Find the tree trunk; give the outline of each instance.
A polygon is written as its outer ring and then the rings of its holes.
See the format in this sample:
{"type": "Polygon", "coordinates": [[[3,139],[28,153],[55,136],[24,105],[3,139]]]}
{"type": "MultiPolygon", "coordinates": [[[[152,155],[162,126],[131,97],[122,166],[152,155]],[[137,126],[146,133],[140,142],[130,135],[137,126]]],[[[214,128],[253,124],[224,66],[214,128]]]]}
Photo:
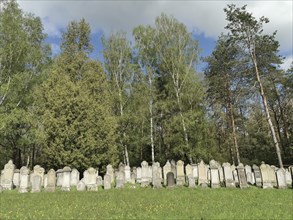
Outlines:
{"type": "Polygon", "coordinates": [[[270,129],[273,141],[275,146],[278,159],[280,168],[283,168],[283,164],[282,160],[281,153],[278,141],[276,135],[275,131],[271,118],[269,111],[267,100],[267,99],[264,92],[263,86],[261,82],[259,73],[257,63],[255,52],[252,52],[251,50],[251,57],[253,61],[255,69],[256,78],[259,85],[260,92],[265,110],[266,116],[270,129]]]}
{"type": "Polygon", "coordinates": [[[150,119],[150,135],[151,147],[151,151],[152,163],[153,165],[155,161],[154,148],[153,131],[153,107],[152,90],[152,79],[150,75],[149,78],[149,89],[150,95],[149,93],[150,97],[149,103],[150,119]]]}
{"type": "Polygon", "coordinates": [[[230,115],[232,129],[232,133],[234,145],[237,161],[238,164],[242,163],[240,161],[240,157],[238,143],[236,133],[235,122],[234,115],[234,111],[233,106],[231,102],[231,100],[229,101],[230,115]]]}

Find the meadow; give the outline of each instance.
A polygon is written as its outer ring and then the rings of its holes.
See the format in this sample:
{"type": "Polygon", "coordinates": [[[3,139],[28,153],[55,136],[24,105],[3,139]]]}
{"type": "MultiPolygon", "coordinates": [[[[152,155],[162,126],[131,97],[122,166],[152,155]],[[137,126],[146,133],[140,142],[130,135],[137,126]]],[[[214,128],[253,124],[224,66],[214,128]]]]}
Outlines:
{"type": "Polygon", "coordinates": [[[62,192],[59,190],[53,193],[45,192],[19,194],[17,190],[5,191],[0,194],[0,219],[108,219],[284,219],[293,219],[293,189],[282,190],[274,189],[261,189],[254,187],[247,189],[232,189],[222,188],[218,189],[204,188],[197,188],[191,189],[186,187],[169,189],[164,188],[160,189],[144,188],[136,188],[113,189],[107,190],[100,189],[96,192],[78,192],[74,189],[69,192],[62,192]]]}

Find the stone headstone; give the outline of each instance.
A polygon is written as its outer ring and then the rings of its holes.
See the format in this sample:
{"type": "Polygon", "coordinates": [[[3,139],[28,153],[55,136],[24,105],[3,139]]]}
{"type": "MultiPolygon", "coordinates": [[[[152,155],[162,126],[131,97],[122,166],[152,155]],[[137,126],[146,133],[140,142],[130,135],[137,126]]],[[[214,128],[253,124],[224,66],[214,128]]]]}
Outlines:
{"type": "Polygon", "coordinates": [[[241,189],[246,188],[248,187],[247,180],[246,178],[244,165],[242,163],[238,163],[240,164],[237,166],[238,175],[239,179],[239,185],[241,189]]]}
{"type": "Polygon", "coordinates": [[[137,167],[136,174],[136,181],[139,183],[141,183],[142,179],[142,168],[141,167],[137,167]]]}
{"type": "Polygon", "coordinates": [[[235,184],[232,172],[230,163],[223,163],[224,179],[225,185],[228,189],[229,188],[235,187],[235,184]]]}
{"type": "Polygon", "coordinates": [[[124,186],[125,180],[125,176],[124,172],[120,171],[117,173],[116,180],[116,188],[123,188],[124,186]]]}
{"type": "Polygon", "coordinates": [[[235,186],[239,186],[239,179],[238,174],[236,169],[234,169],[233,171],[232,169],[233,179],[234,177],[235,186]]]}
{"type": "Polygon", "coordinates": [[[168,174],[167,172],[167,187],[174,187],[175,185],[175,180],[174,173],[173,172],[169,172],[168,174]]]}
{"type": "Polygon", "coordinates": [[[219,163],[218,168],[219,175],[220,183],[224,183],[224,175],[223,168],[219,163]]]}
{"type": "Polygon", "coordinates": [[[19,187],[20,175],[20,170],[19,169],[15,169],[14,172],[13,179],[13,183],[14,187],[18,188],[19,187]]]}
{"type": "Polygon", "coordinates": [[[255,176],[253,171],[251,174],[252,179],[250,180],[252,181],[251,184],[254,185],[255,185],[255,176]]]}
{"type": "Polygon", "coordinates": [[[57,178],[56,177],[57,181],[56,183],[57,187],[61,187],[62,186],[63,178],[63,170],[62,169],[58,169],[56,172],[57,178]]]}
{"type": "Polygon", "coordinates": [[[125,166],[121,161],[118,166],[118,171],[123,172],[125,172],[125,166]]]}
{"type": "Polygon", "coordinates": [[[245,167],[245,172],[247,180],[247,182],[248,184],[253,185],[252,174],[252,170],[251,166],[247,165],[245,167]]]}
{"type": "Polygon", "coordinates": [[[149,167],[147,162],[145,161],[144,160],[141,164],[142,171],[141,186],[144,187],[149,185],[149,167]]]}
{"type": "Polygon", "coordinates": [[[274,166],[270,166],[269,168],[268,166],[268,175],[269,179],[273,186],[273,187],[277,187],[277,183],[276,172],[278,169],[278,168],[274,166]]]}
{"type": "Polygon", "coordinates": [[[195,188],[196,186],[195,181],[195,177],[194,179],[193,175],[189,175],[187,178],[188,183],[188,187],[191,188],[195,188]]]}
{"type": "Polygon", "coordinates": [[[152,182],[152,166],[148,166],[148,176],[149,182],[152,182]]]}
{"type": "Polygon", "coordinates": [[[40,192],[41,190],[41,185],[42,179],[40,175],[34,175],[32,179],[32,188],[31,192],[33,193],[36,192],[40,192]]]}
{"type": "Polygon", "coordinates": [[[79,181],[76,187],[77,189],[77,191],[85,191],[86,187],[85,183],[84,183],[83,179],[79,181]]]}
{"type": "Polygon", "coordinates": [[[198,181],[198,165],[197,164],[193,164],[192,167],[193,176],[195,179],[196,184],[198,181]]]}
{"type": "Polygon", "coordinates": [[[176,174],[177,175],[176,167],[176,163],[175,160],[172,159],[170,163],[171,163],[171,172],[173,172],[175,180],[177,178],[176,174]]]}
{"type": "Polygon", "coordinates": [[[136,175],[133,171],[131,174],[131,178],[130,182],[131,184],[135,184],[136,182],[136,175]]]}
{"type": "Polygon", "coordinates": [[[159,170],[155,170],[153,174],[153,178],[152,185],[153,183],[153,188],[160,188],[162,187],[161,182],[162,182],[161,179],[161,174],[159,170]]]}
{"type": "Polygon", "coordinates": [[[170,172],[171,172],[171,165],[169,161],[167,161],[163,168],[164,183],[164,185],[167,185],[167,173],[170,172]]]}
{"type": "Polygon", "coordinates": [[[273,185],[269,176],[269,174],[271,171],[271,167],[263,162],[262,163],[260,167],[261,174],[262,180],[262,188],[273,188],[273,185]]]}
{"type": "Polygon", "coordinates": [[[292,184],[292,178],[291,173],[288,168],[287,170],[286,168],[285,173],[286,182],[287,186],[291,186],[292,184]]]}
{"type": "Polygon", "coordinates": [[[207,187],[208,185],[208,169],[204,162],[203,161],[202,159],[198,165],[198,185],[203,187],[207,187]]]}
{"type": "Polygon", "coordinates": [[[56,187],[56,173],[54,169],[50,169],[47,174],[47,184],[46,191],[50,192],[54,192],[56,187]]]}
{"type": "Polygon", "coordinates": [[[130,166],[126,165],[124,168],[125,178],[125,182],[130,182],[131,178],[131,171],[130,166]]]}
{"type": "Polygon", "coordinates": [[[188,163],[185,167],[185,174],[188,181],[188,176],[194,177],[193,176],[193,169],[191,165],[189,164],[188,163]]]}
{"type": "Polygon", "coordinates": [[[219,174],[218,165],[216,161],[215,160],[211,160],[210,163],[211,181],[210,179],[211,187],[212,188],[218,188],[220,187],[220,183],[219,174]]]}
{"type": "Polygon", "coordinates": [[[176,185],[179,186],[183,186],[185,183],[184,165],[184,162],[180,160],[178,162],[177,160],[176,169],[177,173],[176,177],[177,175],[176,180],[176,185]]]}
{"type": "Polygon", "coordinates": [[[101,186],[103,186],[103,180],[101,176],[97,176],[96,181],[98,187],[101,186]]]}
{"type": "Polygon", "coordinates": [[[47,187],[48,181],[48,177],[46,173],[44,176],[44,189],[48,188],[47,187]]]}
{"type": "Polygon", "coordinates": [[[28,168],[24,166],[22,168],[21,166],[20,173],[20,180],[19,191],[20,193],[24,193],[28,192],[29,184],[29,174],[30,172],[28,168]]]}
{"type": "Polygon", "coordinates": [[[70,191],[70,186],[71,168],[67,166],[63,168],[62,177],[62,181],[61,190],[64,191],[70,191]]]}
{"type": "Polygon", "coordinates": [[[252,168],[253,168],[254,177],[256,186],[261,187],[262,185],[262,179],[260,169],[257,165],[253,164],[252,168]]]}
{"type": "Polygon", "coordinates": [[[44,175],[45,171],[44,168],[43,168],[39,165],[35,165],[33,169],[33,173],[31,175],[31,184],[32,182],[33,178],[36,174],[37,175],[41,177],[41,186],[44,186],[44,175]]]}
{"type": "Polygon", "coordinates": [[[110,175],[111,179],[111,184],[113,184],[115,180],[114,174],[114,170],[111,164],[109,164],[108,166],[107,164],[106,170],[106,174],[109,175],[110,175]]]}
{"type": "Polygon", "coordinates": [[[285,173],[285,169],[279,168],[276,173],[277,181],[277,187],[280,189],[285,189],[287,188],[286,179],[285,173]]]}
{"type": "Polygon", "coordinates": [[[97,186],[97,182],[96,169],[95,169],[91,167],[89,168],[85,171],[84,172],[84,182],[86,186],[87,190],[88,191],[96,191],[98,190],[97,186]]]}
{"type": "Polygon", "coordinates": [[[12,190],[13,186],[13,178],[15,167],[15,165],[14,165],[12,160],[9,160],[7,164],[6,163],[4,167],[3,176],[1,178],[1,183],[3,190],[12,190]]]}
{"type": "Polygon", "coordinates": [[[71,172],[70,183],[71,186],[77,186],[78,182],[79,182],[80,174],[78,170],[77,169],[73,168],[71,172]]]}
{"type": "Polygon", "coordinates": [[[111,189],[111,176],[108,174],[107,173],[104,177],[104,189],[106,190],[111,189]]]}

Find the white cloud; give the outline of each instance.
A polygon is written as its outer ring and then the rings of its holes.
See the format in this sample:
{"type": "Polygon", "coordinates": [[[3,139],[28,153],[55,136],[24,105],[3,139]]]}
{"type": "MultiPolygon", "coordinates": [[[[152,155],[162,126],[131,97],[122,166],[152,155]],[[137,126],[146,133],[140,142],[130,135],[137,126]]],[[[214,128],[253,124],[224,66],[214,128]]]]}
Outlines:
{"type": "Polygon", "coordinates": [[[290,68],[293,63],[293,56],[292,55],[287,57],[286,57],[282,65],[281,66],[282,69],[286,70],[290,68]]]}
{"type": "MultiPolygon", "coordinates": [[[[90,23],[93,31],[103,30],[105,34],[122,29],[130,33],[134,27],[141,24],[153,24],[156,16],[160,15],[163,12],[167,14],[172,14],[176,18],[187,25],[190,31],[196,30],[197,33],[202,33],[206,36],[216,38],[220,33],[225,31],[224,26],[226,25],[225,16],[223,9],[228,4],[234,3],[230,1],[137,1],[49,1],[25,1],[23,0],[19,2],[24,11],[32,12],[41,17],[44,23],[45,31],[50,35],[55,35],[60,34],[60,29],[65,28],[69,21],[73,20],[77,20],[83,17],[90,23]]],[[[258,18],[263,15],[270,18],[270,23],[266,25],[264,29],[267,33],[271,33],[275,30],[278,30],[277,38],[281,45],[280,49],[285,53],[292,53],[292,38],[293,34],[292,27],[292,1],[236,1],[236,6],[248,5],[248,10],[252,12],[254,16],[258,18]]]]}

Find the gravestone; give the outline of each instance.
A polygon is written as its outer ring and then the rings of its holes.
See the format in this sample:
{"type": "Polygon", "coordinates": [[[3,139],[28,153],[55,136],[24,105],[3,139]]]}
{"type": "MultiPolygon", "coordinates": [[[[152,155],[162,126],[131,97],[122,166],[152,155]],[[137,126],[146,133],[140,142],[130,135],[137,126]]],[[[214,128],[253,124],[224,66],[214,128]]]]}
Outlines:
{"type": "Polygon", "coordinates": [[[153,174],[153,180],[152,182],[153,188],[162,188],[161,181],[162,183],[161,178],[161,174],[159,170],[155,170],[153,174]]]}
{"type": "Polygon", "coordinates": [[[15,169],[14,172],[13,179],[13,183],[14,187],[18,188],[19,187],[20,177],[20,170],[19,169],[15,169]]]}
{"type": "Polygon", "coordinates": [[[97,176],[96,179],[96,183],[98,187],[101,186],[103,186],[103,180],[101,176],[97,176]]]}
{"type": "Polygon", "coordinates": [[[123,172],[125,172],[125,166],[121,161],[118,166],[118,171],[123,172]]]}
{"type": "Polygon", "coordinates": [[[232,169],[233,179],[234,177],[235,186],[239,186],[239,179],[238,174],[236,169],[234,169],[233,171],[232,169]]]}
{"type": "Polygon", "coordinates": [[[149,167],[147,162],[145,161],[144,160],[141,164],[142,171],[141,186],[142,187],[148,186],[149,184],[149,167]]]}
{"type": "Polygon", "coordinates": [[[198,165],[198,185],[203,187],[207,187],[208,185],[208,169],[204,162],[203,161],[202,159],[198,165]]]}
{"type": "Polygon", "coordinates": [[[257,165],[253,164],[253,167],[252,165],[254,175],[255,183],[257,187],[261,187],[262,185],[262,179],[260,169],[257,165]]]}
{"type": "Polygon", "coordinates": [[[235,187],[235,184],[232,172],[230,163],[223,163],[224,179],[225,185],[227,188],[231,188],[235,187]]]}
{"type": "Polygon", "coordinates": [[[58,169],[56,172],[57,178],[57,182],[56,183],[57,187],[61,187],[62,186],[63,178],[63,170],[62,169],[58,169]]]}
{"type": "Polygon", "coordinates": [[[123,188],[124,186],[125,180],[125,176],[124,172],[120,171],[117,173],[116,182],[116,188],[123,188]]]}
{"type": "Polygon", "coordinates": [[[148,175],[149,181],[151,184],[152,180],[152,166],[148,166],[148,175]]]}
{"type": "Polygon", "coordinates": [[[218,188],[220,187],[220,183],[219,174],[218,165],[216,161],[215,160],[211,160],[209,164],[210,164],[211,180],[210,179],[211,188],[218,188]]]}
{"type": "Polygon", "coordinates": [[[64,191],[70,191],[70,184],[71,168],[67,166],[66,165],[63,169],[62,176],[62,181],[61,190],[64,191]]]}
{"type": "Polygon", "coordinates": [[[47,187],[48,181],[47,177],[48,178],[47,174],[45,174],[44,177],[44,189],[48,188],[47,187]]]}
{"type": "Polygon", "coordinates": [[[153,162],[152,169],[152,185],[154,185],[154,181],[159,181],[157,180],[158,178],[161,182],[162,180],[162,174],[160,164],[159,162],[155,162],[154,164],[153,162]],[[154,178],[155,172],[158,172],[159,173],[157,177],[156,178],[156,179],[154,178]]]}
{"type": "Polygon", "coordinates": [[[28,192],[29,184],[29,174],[30,172],[28,168],[24,166],[22,168],[21,166],[20,173],[20,180],[19,191],[20,193],[24,193],[28,192]]]}
{"type": "Polygon", "coordinates": [[[104,189],[106,190],[111,189],[111,176],[108,174],[107,173],[104,177],[104,189]]]}
{"type": "Polygon", "coordinates": [[[269,166],[268,164],[268,175],[269,179],[273,186],[273,187],[277,187],[277,183],[276,172],[278,168],[274,166],[269,166]]]}
{"type": "Polygon", "coordinates": [[[192,166],[192,170],[193,176],[195,179],[195,183],[199,182],[198,181],[198,165],[197,164],[193,164],[192,166]]]}
{"type": "Polygon", "coordinates": [[[195,182],[195,177],[194,179],[193,175],[190,174],[187,178],[188,183],[188,187],[191,188],[195,188],[196,187],[195,182]]]}
{"type": "Polygon", "coordinates": [[[33,193],[37,192],[41,192],[41,185],[42,179],[40,175],[34,175],[32,179],[32,188],[31,192],[33,193]]]}
{"type": "Polygon", "coordinates": [[[127,182],[125,183],[130,182],[131,178],[131,171],[130,166],[126,165],[124,168],[125,178],[125,182],[127,182]]]}
{"type": "Polygon", "coordinates": [[[289,169],[287,169],[285,170],[285,174],[286,182],[287,186],[291,186],[292,184],[292,177],[290,172],[289,169]]]}
{"type": "Polygon", "coordinates": [[[141,167],[137,167],[136,178],[137,183],[141,183],[142,179],[142,168],[141,167]]]}
{"type": "Polygon", "coordinates": [[[131,178],[130,183],[134,185],[136,182],[136,175],[133,171],[131,174],[131,178]]]}
{"type": "Polygon", "coordinates": [[[111,164],[108,164],[106,168],[106,174],[110,176],[111,178],[111,184],[113,184],[115,180],[114,174],[114,170],[111,164]]]}
{"type": "Polygon", "coordinates": [[[253,185],[252,174],[252,170],[251,166],[247,165],[245,167],[245,172],[247,180],[247,182],[248,184],[253,185]]]}
{"type": "Polygon", "coordinates": [[[35,165],[33,169],[33,173],[31,175],[31,184],[32,182],[33,178],[36,174],[37,175],[41,177],[41,186],[44,186],[44,175],[45,171],[44,168],[43,168],[39,165],[35,165]]]}
{"type": "MultiPolygon", "coordinates": [[[[2,181],[4,180],[3,175],[4,177],[4,170],[1,170],[0,181],[0,186],[2,186],[2,181]]],[[[3,191],[3,186],[2,189],[3,191]]]]}
{"type": "Polygon", "coordinates": [[[71,181],[70,184],[72,186],[77,186],[78,182],[79,182],[80,174],[78,170],[74,168],[73,168],[71,172],[70,181],[71,181]]]}
{"type": "Polygon", "coordinates": [[[173,172],[169,172],[168,174],[167,172],[167,187],[174,187],[175,185],[175,180],[174,173],[173,172]]]}
{"type": "Polygon", "coordinates": [[[218,163],[218,168],[220,183],[222,183],[223,185],[224,181],[224,176],[223,167],[219,164],[218,163]]]}
{"type": "Polygon", "coordinates": [[[261,174],[262,180],[262,188],[266,189],[267,188],[273,188],[273,185],[269,177],[269,172],[271,172],[271,167],[263,162],[262,163],[260,167],[261,174]]]}
{"type": "Polygon", "coordinates": [[[239,186],[241,189],[246,188],[248,187],[247,180],[246,178],[244,165],[241,163],[239,163],[239,165],[237,167],[239,182],[239,186]]]}
{"type": "Polygon", "coordinates": [[[186,180],[188,180],[188,176],[194,177],[193,176],[193,169],[191,165],[189,164],[188,163],[185,167],[185,170],[186,180]]]}
{"type": "Polygon", "coordinates": [[[183,186],[185,183],[184,165],[184,162],[180,160],[178,162],[177,160],[176,172],[177,170],[176,185],[179,186],[183,186]]]}
{"type": "Polygon", "coordinates": [[[277,187],[280,189],[285,189],[287,188],[286,179],[285,173],[285,169],[279,168],[276,173],[277,181],[277,187]]]}
{"type": "Polygon", "coordinates": [[[88,192],[89,191],[96,191],[98,190],[97,185],[96,169],[95,169],[91,167],[89,168],[85,171],[84,172],[84,182],[86,186],[88,192]]]}
{"type": "Polygon", "coordinates": [[[163,168],[164,183],[164,185],[167,185],[167,173],[171,172],[171,164],[168,159],[167,161],[163,168]]]}
{"type": "Polygon", "coordinates": [[[46,191],[50,192],[54,192],[56,187],[56,173],[54,169],[50,169],[47,174],[47,184],[46,191]]]}
{"type": "Polygon", "coordinates": [[[255,176],[253,171],[251,175],[252,177],[252,185],[255,185],[255,176]]]}
{"type": "Polygon", "coordinates": [[[176,174],[177,175],[176,167],[176,163],[175,160],[172,159],[170,163],[171,163],[171,172],[173,172],[175,180],[177,178],[176,174]]]}
{"type": "Polygon", "coordinates": [[[4,190],[12,190],[13,186],[13,178],[15,167],[15,165],[14,165],[12,160],[9,160],[7,164],[5,164],[3,174],[1,178],[1,183],[3,191],[4,190]]]}
{"type": "Polygon", "coordinates": [[[77,189],[77,191],[85,191],[86,187],[85,183],[84,182],[82,178],[78,183],[76,187],[77,189]]]}

